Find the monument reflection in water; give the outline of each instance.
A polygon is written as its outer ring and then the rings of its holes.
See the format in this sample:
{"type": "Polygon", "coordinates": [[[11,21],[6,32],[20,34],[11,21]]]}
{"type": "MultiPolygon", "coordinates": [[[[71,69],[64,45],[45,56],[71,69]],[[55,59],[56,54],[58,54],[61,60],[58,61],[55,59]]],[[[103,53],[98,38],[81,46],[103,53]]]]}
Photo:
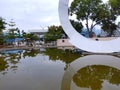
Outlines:
{"type": "Polygon", "coordinates": [[[61,90],[120,90],[120,58],[114,57],[115,56],[101,55],[89,55],[91,56],[86,56],[78,59],[72,62],[64,74],[62,84],[61,90]]]}
{"type": "Polygon", "coordinates": [[[69,50],[62,50],[53,48],[48,49],[42,50],[43,51],[37,50],[14,50],[0,53],[0,90],[120,90],[120,58],[114,56],[104,55],[92,55],[84,56],[78,53],[74,53],[69,50]]]}

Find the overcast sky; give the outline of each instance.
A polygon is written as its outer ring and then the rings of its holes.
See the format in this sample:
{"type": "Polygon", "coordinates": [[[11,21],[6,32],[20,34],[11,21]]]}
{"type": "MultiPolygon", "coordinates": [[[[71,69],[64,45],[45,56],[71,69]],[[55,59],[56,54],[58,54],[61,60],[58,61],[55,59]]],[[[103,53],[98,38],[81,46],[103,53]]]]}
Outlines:
{"type": "Polygon", "coordinates": [[[59,0],[0,0],[0,16],[4,18],[8,23],[12,18],[14,22],[15,21],[17,27],[26,31],[30,29],[38,29],[42,27],[47,27],[53,25],[60,25],[59,21],[58,12],[58,4],[59,0]]]}
{"type": "MultiPolygon", "coordinates": [[[[47,27],[53,25],[60,25],[58,13],[58,6],[59,0],[0,0],[0,17],[3,17],[8,23],[12,18],[16,24],[16,25],[20,30],[24,30],[27,31],[31,29],[38,29],[47,27]]],[[[120,21],[120,16],[119,19],[116,21],[120,21]]],[[[70,2],[73,0],[69,0],[70,2]]],[[[108,0],[104,0],[104,2],[106,1],[108,0]]]]}

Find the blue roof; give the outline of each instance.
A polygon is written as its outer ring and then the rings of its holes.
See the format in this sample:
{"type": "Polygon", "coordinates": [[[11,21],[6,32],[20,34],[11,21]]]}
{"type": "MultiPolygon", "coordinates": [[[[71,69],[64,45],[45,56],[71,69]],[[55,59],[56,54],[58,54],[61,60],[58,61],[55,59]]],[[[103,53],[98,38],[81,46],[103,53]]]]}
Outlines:
{"type": "Polygon", "coordinates": [[[15,42],[15,39],[7,39],[6,42],[8,43],[15,42]]]}
{"type": "Polygon", "coordinates": [[[25,39],[23,38],[15,38],[15,41],[23,41],[25,39]]]}
{"type": "Polygon", "coordinates": [[[17,41],[21,41],[25,39],[22,38],[17,38],[13,39],[7,39],[6,42],[9,43],[17,41]]]}
{"type": "Polygon", "coordinates": [[[89,37],[89,33],[86,31],[82,31],[81,34],[86,37],[89,37]]]}

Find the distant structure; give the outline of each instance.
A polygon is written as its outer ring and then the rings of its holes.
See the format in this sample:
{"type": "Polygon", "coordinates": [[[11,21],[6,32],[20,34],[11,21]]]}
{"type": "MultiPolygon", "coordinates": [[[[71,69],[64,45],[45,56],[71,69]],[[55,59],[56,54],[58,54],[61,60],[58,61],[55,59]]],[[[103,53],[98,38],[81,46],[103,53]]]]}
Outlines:
{"type": "MultiPolygon", "coordinates": [[[[88,31],[82,31],[80,34],[88,38],[89,38],[89,34],[88,31]]],[[[96,37],[96,34],[93,32],[90,33],[91,37],[91,38],[96,37]]]]}
{"type": "Polygon", "coordinates": [[[48,29],[43,28],[41,29],[34,29],[28,30],[29,33],[33,33],[37,35],[40,39],[39,41],[42,43],[44,43],[44,34],[48,32],[48,29]]]}

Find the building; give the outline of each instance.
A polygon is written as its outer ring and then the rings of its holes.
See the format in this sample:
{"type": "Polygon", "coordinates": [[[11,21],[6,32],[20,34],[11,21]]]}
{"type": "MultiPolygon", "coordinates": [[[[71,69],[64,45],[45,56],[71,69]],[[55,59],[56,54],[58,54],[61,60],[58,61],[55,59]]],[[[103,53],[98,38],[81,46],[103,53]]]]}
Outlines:
{"type": "Polygon", "coordinates": [[[69,39],[58,39],[57,42],[57,48],[60,49],[74,49],[74,47],[69,41],[69,39]]]}
{"type": "Polygon", "coordinates": [[[48,29],[32,29],[27,31],[29,31],[29,33],[34,33],[35,34],[40,38],[39,43],[42,43],[43,45],[44,41],[44,34],[48,32],[48,29]]]}

